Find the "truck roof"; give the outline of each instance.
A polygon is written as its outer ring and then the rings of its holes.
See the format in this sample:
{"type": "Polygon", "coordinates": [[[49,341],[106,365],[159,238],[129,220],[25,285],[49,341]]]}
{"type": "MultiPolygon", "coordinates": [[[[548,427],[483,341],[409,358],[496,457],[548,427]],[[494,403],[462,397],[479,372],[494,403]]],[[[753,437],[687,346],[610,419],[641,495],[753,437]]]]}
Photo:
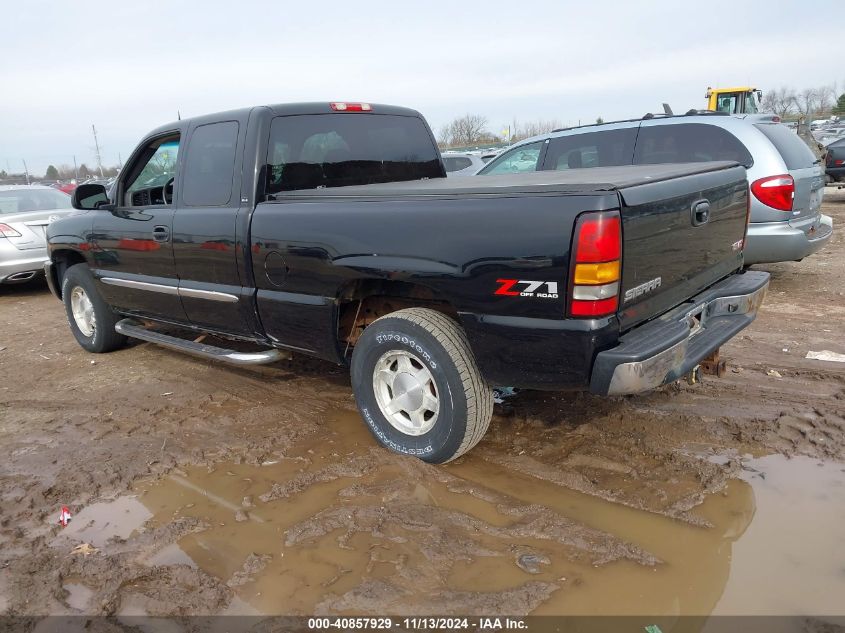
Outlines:
{"type": "Polygon", "coordinates": [[[275,194],[275,200],[330,198],[375,198],[416,195],[421,196],[504,194],[546,194],[608,192],[698,174],[719,171],[739,164],[730,160],[693,163],[676,164],[632,165],[578,169],[460,178],[443,178],[293,191],[275,194]]]}
{"type": "MultiPolygon", "coordinates": [[[[263,105],[205,114],[178,120],[160,126],[148,133],[146,137],[153,136],[186,127],[194,122],[203,123],[227,120],[241,119],[249,114],[254,109],[265,108],[269,110],[273,116],[301,115],[306,114],[343,114],[344,112],[331,109],[331,103],[362,103],[347,101],[322,102],[285,103],[281,104],[263,105]]],[[[370,114],[387,114],[422,117],[418,111],[409,108],[384,104],[366,102],[372,109],[366,112],[353,112],[357,115],[364,116],[370,114]]]]}

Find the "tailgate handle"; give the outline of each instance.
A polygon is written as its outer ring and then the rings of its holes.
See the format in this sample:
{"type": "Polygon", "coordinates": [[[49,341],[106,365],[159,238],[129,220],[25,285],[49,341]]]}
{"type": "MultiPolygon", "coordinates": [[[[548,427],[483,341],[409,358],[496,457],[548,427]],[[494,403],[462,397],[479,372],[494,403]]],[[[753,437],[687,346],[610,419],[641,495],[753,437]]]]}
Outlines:
{"type": "Polygon", "coordinates": [[[706,200],[701,200],[693,203],[691,210],[691,220],[693,226],[699,226],[708,222],[710,215],[710,203],[706,200]]]}

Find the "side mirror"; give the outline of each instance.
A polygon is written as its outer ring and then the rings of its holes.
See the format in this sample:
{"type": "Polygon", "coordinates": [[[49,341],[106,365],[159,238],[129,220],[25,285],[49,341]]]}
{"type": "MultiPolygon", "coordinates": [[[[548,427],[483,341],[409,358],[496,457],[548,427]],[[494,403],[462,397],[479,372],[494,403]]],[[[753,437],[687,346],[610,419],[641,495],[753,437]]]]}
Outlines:
{"type": "Polygon", "coordinates": [[[110,201],[105,186],[98,184],[81,184],[73,191],[71,203],[73,208],[83,210],[95,210],[110,205],[110,201]]]}

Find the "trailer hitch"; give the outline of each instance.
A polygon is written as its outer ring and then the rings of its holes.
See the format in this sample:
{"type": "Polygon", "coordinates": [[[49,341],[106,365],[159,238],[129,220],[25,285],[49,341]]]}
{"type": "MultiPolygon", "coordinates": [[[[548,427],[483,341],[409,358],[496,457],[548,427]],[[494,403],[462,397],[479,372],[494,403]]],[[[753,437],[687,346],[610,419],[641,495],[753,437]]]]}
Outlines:
{"type": "Polygon", "coordinates": [[[721,359],[720,360],[719,349],[717,349],[706,357],[687,374],[686,379],[689,384],[695,384],[701,381],[701,374],[715,375],[721,379],[726,373],[726,361],[721,359]]]}
{"type": "Polygon", "coordinates": [[[699,363],[702,373],[710,375],[714,375],[720,378],[724,377],[726,373],[726,361],[721,359],[720,358],[720,351],[718,347],[717,349],[699,363]]]}

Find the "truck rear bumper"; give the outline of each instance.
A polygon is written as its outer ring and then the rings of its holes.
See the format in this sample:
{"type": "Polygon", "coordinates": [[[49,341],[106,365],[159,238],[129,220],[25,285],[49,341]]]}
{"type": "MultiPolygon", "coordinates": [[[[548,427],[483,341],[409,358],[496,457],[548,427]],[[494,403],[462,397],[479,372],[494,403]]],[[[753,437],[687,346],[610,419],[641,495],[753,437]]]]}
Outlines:
{"type": "Polygon", "coordinates": [[[768,288],[769,274],[761,271],[750,271],[743,274],[732,275],[660,317],[633,329],[622,336],[617,346],[599,353],[594,362],[590,383],[590,391],[602,395],[617,395],[639,393],[678,380],[754,320],[768,288]]]}

